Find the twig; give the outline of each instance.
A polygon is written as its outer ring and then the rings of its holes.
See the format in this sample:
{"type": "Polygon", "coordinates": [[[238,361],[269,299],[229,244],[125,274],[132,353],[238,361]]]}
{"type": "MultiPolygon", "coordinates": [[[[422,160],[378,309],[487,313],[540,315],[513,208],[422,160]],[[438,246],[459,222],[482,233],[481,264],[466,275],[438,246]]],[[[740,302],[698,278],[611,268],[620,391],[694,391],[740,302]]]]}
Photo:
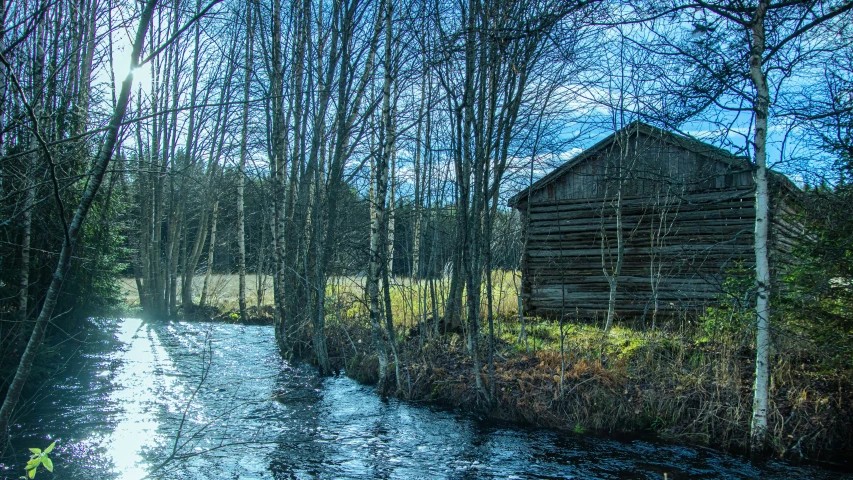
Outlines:
{"type": "Polygon", "coordinates": [[[144,59],[138,63],[138,66],[144,65],[155,57],[176,40],[183,33],[191,26],[202,17],[215,5],[221,2],[223,0],[214,0],[201,11],[191,19],[165,42],[161,45],[144,59]]]}
{"type": "Polygon", "coordinates": [[[66,245],[70,246],[71,242],[68,225],[64,212],[64,206],[59,192],[60,190],[56,174],[56,167],[52,155],[44,138],[42,137],[38,120],[34,110],[29,102],[23,89],[14,71],[4,55],[0,52],[0,60],[7,69],[13,84],[17,90],[23,104],[34,125],[33,131],[37,140],[45,154],[50,166],[50,173],[53,186],[54,194],[59,210],[59,215],[62,221],[63,229],[66,245]]]}

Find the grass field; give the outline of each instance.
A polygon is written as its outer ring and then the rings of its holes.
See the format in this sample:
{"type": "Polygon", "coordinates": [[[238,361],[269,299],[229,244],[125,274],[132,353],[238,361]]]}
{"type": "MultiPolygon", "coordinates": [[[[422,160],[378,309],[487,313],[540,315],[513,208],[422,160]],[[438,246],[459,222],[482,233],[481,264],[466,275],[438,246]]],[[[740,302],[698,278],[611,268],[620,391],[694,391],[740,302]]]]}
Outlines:
{"type": "MultiPolygon", "coordinates": [[[[222,274],[212,274],[208,294],[210,304],[226,310],[237,308],[239,289],[239,282],[238,275],[222,274]]],[[[139,296],[134,278],[122,278],[119,283],[125,303],[129,307],[139,306],[139,296]]],[[[249,305],[257,305],[257,275],[246,275],[247,287],[247,301],[249,305]]],[[[272,305],[272,277],[264,276],[264,291],[263,305],[272,305]]],[[[193,278],[193,290],[196,302],[199,301],[204,280],[204,276],[198,276],[193,278]]],[[[179,276],[176,296],[181,297],[181,282],[179,276]]]]}
{"type": "MultiPolygon", "coordinates": [[[[449,278],[415,281],[409,278],[392,278],[391,283],[391,305],[396,323],[406,326],[416,323],[417,319],[433,315],[433,293],[435,298],[435,309],[440,317],[443,313],[449,287],[449,278]]],[[[349,316],[366,315],[365,279],[361,277],[357,278],[332,278],[327,289],[327,308],[330,312],[337,311],[349,316]]],[[[516,315],[518,311],[518,289],[520,285],[520,273],[511,271],[493,271],[492,276],[493,308],[496,316],[516,315]]],[[[481,311],[485,314],[487,300],[483,294],[481,311]]],[[[484,292],[486,287],[484,282],[484,292]]]]}
{"type": "MultiPolygon", "coordinates": [[[[438,311],[442,315],[449,285],[449,279],[422,280],[415,282],[408,278],[399,277],[391,279],[391,302],[396,322],[409,326],[425,314],[431,316],[433,309],[432,299],[434,294],[438,311]]],[[[334,277],[329,280],[327,288],[327,311],[350,316],[367,315],[364,277],[334,277]]],[[[516,315],[518,309],[518,289],[520,285],[520,273],[511,271],[493,271],[492,278],[494,313],[498,316],[516,315]]],[[[239,280],[236,274],[213,274],[211,278],[208,294],[209,304],[226,311],[238,310],[239,280]]],[[[129,307],[139,307],[139,297],[134,278],[122,278],[119,283],[125,303],[129,307]]],[[[258,304],[257,275],[246,275],[247,293],[247,302],[250,307],[258,304]]],[[[262,306],[273,304],[272,277],[264,276],[262,306]]],[[[194,301],[199,302],[204,276],[196,276],[193,282],[194,301]]],[[[181,298],[180,278],[178,284],[178,298],[181,298]]],[[[484,294],[482,310],[485,314],[486,302],[484,294]]]]}

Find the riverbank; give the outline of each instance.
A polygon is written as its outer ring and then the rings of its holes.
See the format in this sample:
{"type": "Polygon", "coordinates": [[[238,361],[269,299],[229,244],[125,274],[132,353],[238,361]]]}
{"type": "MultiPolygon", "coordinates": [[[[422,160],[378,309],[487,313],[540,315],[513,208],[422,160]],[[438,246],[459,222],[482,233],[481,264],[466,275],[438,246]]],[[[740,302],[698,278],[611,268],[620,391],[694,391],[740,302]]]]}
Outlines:
{"type": "MultiPolygon", "coordinates": [[[[517,343],[518,325],[504,318],[494,363],[494,398],[490,398],[487,338],[480,339],[481,389],[477,390],[472,361],[462,338],[456,334],[435,338],[415,336],[399,343],[400,379],[394,378],[396,368],[390,365],[385,394],[412,401],[436,403],[473,411],[484,417],[583,433],[650,435],[681,443],[709,446],[728,451],[745,452],[751,418],[754,352],[733,338],[720,335],[713,339],[700,331],[668,333],[662,331],[644,332],[618,326],[605,335],[601,329],[581,323],[563,323],[561,336],[559,323],[542,321],[528,325],[527,348],[517,343]]],[[[850,371],[830,369],[818,346],[802,338],[780,340],[772,369],[769,456],[794,461],[818,461],[853,466],[853,403],[850,371]]],[[[336,345],[336,355],[344,362],[348,375],[367,383],[377,383],[378,364],[366,326],[350,325],[347,338],[336,345]]]]}
{"type": "Polygon", "coordinates": [[[44,383],[38,397],[15,424],[7,457],[0,457],[0,479],[20,478],[32,447],[43,448],[59,438],[52,455],[54,474],[40,471],[37,477],[73,480],[140,478],[197,479],[249,478],[627,478],[660,480],[666,473],[670,479],[721,478],[776,480],[837,480],[837,472],[814,466],[796,467],[779,462],[749,462],[744,458],[702,449],[647,440],[605,438],[591,435],[564,435],[550,430],[523,428],[502,422],[480,421],[475,416],[415,403],[380,399],[374,390],[343,376],[319,378],[310,366],[281,362],[271,327],[202,322],[145,322],[136,318],[108,319],[90,319],[87,340],[62,359],[64,374],[44,383]]]}
{"type": "MultiPolygon", "coordinates": [[[[472,359],[460,334],[434,336],[429,328],[422,336],[413,329],[423,319],[417,302],[404,302],[408,298],[420,299],[424,290],[401,282],[397,298],[393,296],[400,378],[398,383],[395,365],[391,365],[383,394],[410,401],[440,404],[471,411],[483,417],[575,432],[653,436],[681,443],[709,446],[728,451],[745,452],[753,402],[754,354],[749,314],[711,308],[702,318],[674,319],[649,328],[641,324],[621,324],[607,334],[587,319],[561,323],[528,318],[526,343],[519,340],[520,326],[514,311],[507,309],[497,316],[493,396],[488,362],[488,336],[480,337],[480,389],[476,388],[472,359]]],[[[835,335],[843,345],[832,345],[825,331],[814,331],[813,322],[799,322],[787,316],[775,326],[770,400],[768,456],[794,461],[838,462],[853,469],[853,368],[842,335],[835,335]]],[[[328,297],[332,303],[327,318],[327,339],[334,368],[363,383],[377,384],[378,363],[358,284],[331,286],[328,297]]],[[[224,287],[217,306],[193,312],[186,319],[239,323],[233,300],[224,287]]],[[[272,324],[272,306],[250,307],[251,324],[272,324]]],[[[505,306],[515,304],[510,287],[500,286],[496,295],[505,306]]],[[[218,282],[228,286],[230,278],[224,277],[218,282]]]]}

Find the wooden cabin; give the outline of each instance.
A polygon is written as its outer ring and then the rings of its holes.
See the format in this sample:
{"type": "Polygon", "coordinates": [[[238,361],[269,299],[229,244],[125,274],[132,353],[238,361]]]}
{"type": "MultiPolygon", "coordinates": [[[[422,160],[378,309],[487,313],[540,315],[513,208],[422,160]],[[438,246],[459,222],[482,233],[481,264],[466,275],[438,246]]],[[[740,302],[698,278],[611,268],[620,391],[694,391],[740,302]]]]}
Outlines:
{"type": "MultiPolygon", "coordinates": [[[[551,317],[569,314],[591,315],[607,311],[611,279],[616,279],[616,312],[623,316],[641,316],[654,313],[695,312],[716,299],[725,291],[725,280],[734,270],[753,267],[754,197],[753,165],[747,159],[699,141],[635,121],[586,150],[510,199],[508,204],[520,211],[526,240],[522,264],[522,300],[526,314],[551,317]],[[623,250],[619,267],[619,244],[623,250]]],[[[798,188],[783,175],[771,171],[771,264],[777,263],[792,250],[793,238],[802,233],[789,219],[798,188]]]]}

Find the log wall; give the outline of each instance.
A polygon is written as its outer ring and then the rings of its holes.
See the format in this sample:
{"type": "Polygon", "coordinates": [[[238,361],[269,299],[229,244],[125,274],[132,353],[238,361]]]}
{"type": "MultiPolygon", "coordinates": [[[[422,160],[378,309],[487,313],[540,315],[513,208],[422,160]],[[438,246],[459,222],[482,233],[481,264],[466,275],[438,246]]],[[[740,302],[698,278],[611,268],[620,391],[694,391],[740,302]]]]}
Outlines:
{"type": "MultiPolygon", "coordinates": [[[[523,304],[528,315],[553,316],[565,314],[607,312],[610,285],[604,271],[612,272],[617,258],[617,203],[615,192],[621,180],[622,200],[623,263],[617,286],[617,313],[624,316],[636,316],[658,312],[695,311],[714,301],[722,292],[727,273],[739,267],[750,268],[754,265],[754,187],[748,164],[737,166],[652,139],[638,138],[632,143],[628,151],[611,149],[592,155],[564,174],[548,182],[517,203],[527,235],[527,245],[523,259],[523,304]],[[613,165],[625,166],[620,172],[613,165]]],[[[771,260],[775,265],[793,249],[793,238],[802,233],[790,219],[794,211],[789,201],[778,193],[784,182],[776,181],[774,191],[771,236],[771,260]]]]}

